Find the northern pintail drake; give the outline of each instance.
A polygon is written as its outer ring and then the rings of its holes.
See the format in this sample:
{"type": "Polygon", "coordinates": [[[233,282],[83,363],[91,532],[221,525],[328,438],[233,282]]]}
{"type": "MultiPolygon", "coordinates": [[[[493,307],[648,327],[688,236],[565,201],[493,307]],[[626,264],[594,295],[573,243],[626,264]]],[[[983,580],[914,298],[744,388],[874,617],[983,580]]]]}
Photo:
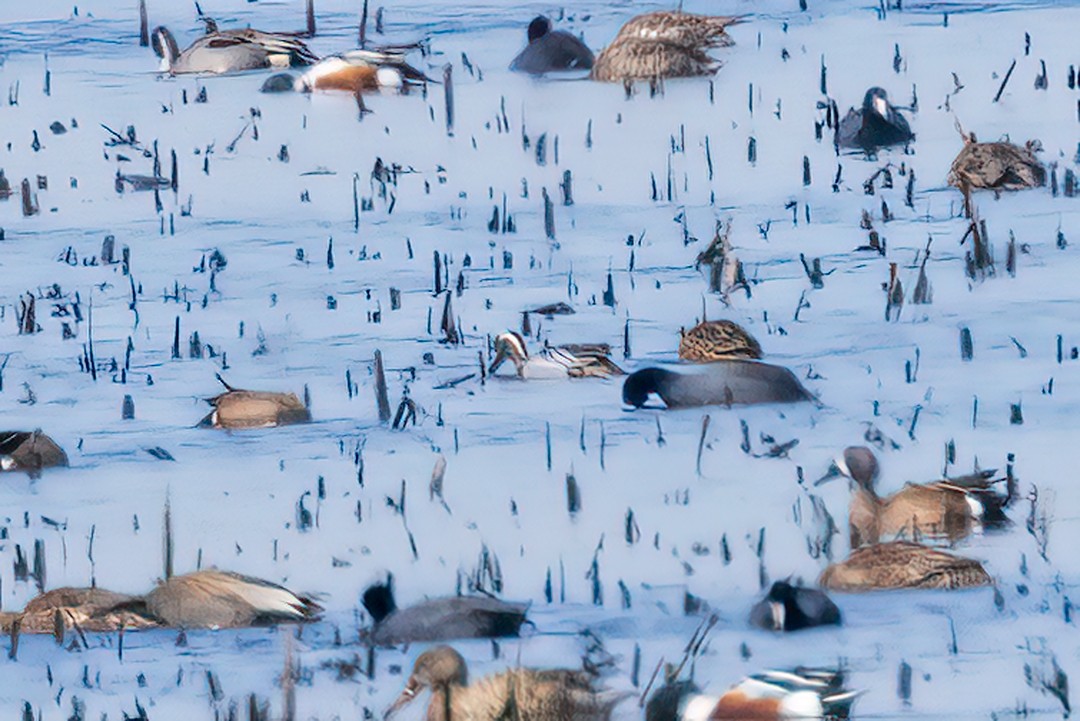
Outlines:
{"type": "Polygon", "coordinates": [[[902,539],[920,541],[927,539],[953,542],[985,527],[999,527],[1009,524],[1003,511],[1011,499],[994,491],[993,471],[975,473],[970,475],[923,484],[908,483],[900,490],[884,498],[878,496],[875,488],[880,465],[872,450],[864,446],[853,446],[845,449],[841,457],[835,460],[826,475],[817,481],[818,485],[839,476],[851,479],[853,488],[849,514],[851,548],[856,548],[886,540],[902,539]]]}
{"type": "Polygon", "coordinates": [[[629,375],[624,382],[622,394],[624,403],[636,407],[643,407],[651,394],[657,394],[668,408],[679,408],[715,405],[725,406],[773,403],[789,403],[815,400],[789,369],[756,361],[734,359],[703,364],[695,367],[678,370],[654,367],[639,370],[629,375]]]}
{"type": "Polygon", "coordinates": [[[688,331],[680,331],[681,336],[678,352],[679,359],[701,363],[738,358],[756,360],[762,358],[762,351],[759,343],[752,335],[738,324],[728,320],[701,321],[688,331]]]}
{"type": "Polygon", "coordinates": [[[591,76],[595,80],[613,82],[710,75],[720,67],[720,62],[708,55],[707,51],[712,48],[730,46],[733,42],[726,32],[727,27],[740,21],[738,17],[710,16],[668,11],[660,11],[639,15],[624,24],[611,44],[602,50],[596,58],[591,76]]]}
{"type": "Polygon", "coordinates": [[[773,631],[795,631],[825,625],[840,625],[842,621],[839,608],[822,590],[795,586],[785,581],[778,581],[773,583],[767,595],[751,609],[750,623],[757,627],[773,631]]]}
{"type": "Polygon", "coordinates": [[[375,625],[365,633],[366,639],[377,645],[391,645],[405,643],[443,641],[476,638],[497,638],[517,635],[526,618],[527,604],[510,603],[486,596],[459,596],[430,599],[404,609],[398,609],[392,590],[392,580],[368,587],[362,597],[363,605],[373,619],[375,625]]]}
{"type": "Polygon", "coordinates": [[[310,411],[294,393],[252,391],[236,389],[227,384],[219,375],[218,379],[226,388],[226,392],[206,400],[215,409],[200,421],[197,426],[226,429],[240,429],[263,428],[309,422],[311,418],[310,411]]]}
{"type": "Polygon", "coordinates": [[[20,633],[42,634],[50,633],[61,637],[65,629],[77,628],[87,632],[110,632],[122,629],[138,629],[158,626],[157,622],[140,613],[127,608],[137,598],[95,587],[87,588],[63,587],[46,592],[30,600],[21,612],[0,613],[0,632],[10,633],[17,622],[20,633]]]}
{"type": "Polygon", "coordinates": [[[377,90],[381,88],[399,88],[431,81],[423,72],[408,64],[404,52],[358,49],[325,58],[297,77],[287,73],[276,74],[267,79],[261,88],[262,92],[282,92],[343,91],[354,93],[377,90]]]}
{"type": "Polygon", "coordinates": [[[65,467],[70,465],[66,454],[58,444],[40,430],[30,431],[0,431],[0,471],[24,471],[34,476],[39,475],[42,469],[50,467],[65,467]]]}
{"type": "Polygon", "coordinates": [[[303,622],[316,618],[322,609],[313,599],[297,594],[284,587],[264,580],[230,572],[208,569],[166,579],[141,599],[147,615],[165,626],[184,628],[232,628],[288,622],[303,622]]]}
{"type": "Polygon", "coordinates": [[[1044,186],[1046,182],[1046,169],[1035,155],[1043,148],[1038,140],[1029,141],[1022,147],[1007,141],[988,142],[978,143],[974,133],[963,134],[961,130],[965,144],[953,162],[948,177],[948,183],[961,190],[970,189],[1017,190],[1044,186]]]}
{"type": "Polygon", "coordinates": [[[588,377],[606,377],[625,374],[622,369],[610,360],[611,348],[605,344],[570,344],[546,347],[538,355],[530,356],[526,347],[524,338],[518,332],[508,331],[497,336],[494,342],[495,356],[487,371],[493,374],[507,359],[513,363],[520,378],[528,380],[537,379],[554,379],[588,377]]]}
{"type": "Polygon", "coordinates": [[[528,721],[609,721],[614,707],[629,694],[597,691],[593,686],[593,678],[583,671],[516,668],[486,677],[469,685],[466,661],[450,646],[437,646],[422,653],[416,660],[411,674],[401,695],[385,712],[384,719],[388,719],[428,688],[432,693],[426,717],[426,721],[487,721],[497,719],[519,719],[528,721]]]}
{"type": "Polygon", "coordinates": [[[992,578],[978,561],[906,541],[893,541],[864,547],[853,551],[847,560],[830,565],[820,576],[819,583],[824,588],[849,592],[904,589],[959,589],[992,585],[992,578]]]}
{"type": "Polygon", "coordinates": [[[294,35],[246,29],[218,31],[208,24],[208,33],[195,41],[181,53],[175,38],[167,28],[160,26],[153,31],[152,44],[155,52],[163,62],[163,69],[173,75],[190,73],[223,74],[275,67],[284,67],[308,65],[319,61],[303,41],[294,35]]]}
{"type": "Polygon", "coordinates": [[[792,671],[769,671],[749,676],[721,695],[703,694],[687,681],[662,687],[654,693],[646,707],[646,721],[785,721],[827,719],[838,721],[849,718],[851,706],[860,693],[844,689],[843,673],[834,669],[799,668],[792,671]]]}
{"type": "Polygon", "coordinates": [[[592,69],[594,62],[594,56],[591,50],[577,37],[566,31],[552,29],[551,21],[545,16],[541,15],[531,20],[527,32],[528,44],[514,59],[508,68],[512,71],[539,74],[554,72],[592,69]]]}
{"type": "Polygon", "coordinates": [[[872,87],[866,91],[862,105],[858,111],[852,107],[841,121],[837,129],[836,142],[839,147],[860,149],[870,153],[880,148],[909,143],[914,137],[907,120],[891,105],[885,90],[879,87],[872,87]]]}

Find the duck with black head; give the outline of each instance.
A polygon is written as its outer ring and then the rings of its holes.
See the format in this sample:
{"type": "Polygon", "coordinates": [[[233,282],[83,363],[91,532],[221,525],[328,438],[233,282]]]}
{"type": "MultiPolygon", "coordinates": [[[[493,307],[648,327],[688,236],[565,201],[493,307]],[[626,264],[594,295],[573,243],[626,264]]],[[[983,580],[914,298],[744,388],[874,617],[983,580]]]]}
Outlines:
{"type": "Polygon", "coordinates": [[[871,154],[878,149],[907,143],[913,140],[914,136],[907,121],[889,101],[887,92],[879,87],[872,87],[866,91],[862,105],[858,110],[851,108],[840,122],[836,132],[836,143],[838,147],[858,149],[871,154]]]}
{"type": "Polygon", "coordinates": [[[629,375],[624,382],[622,395],[624,403],[637,408],[644,407],[651,395],[656,394],[668,408],[681,408],[713,405],[724,406],[776,403],[791,403],[815,400],[788,368],[744,359],[732,359],[702,364],[685,370],[674,370],[657,367],[644,368],[629,375]]]}
{"type": "Polygon", "coordinates": [[[591,50],[576,36],[564,30],[553,30],[551,22],[546,16],[539,15],[530,22],[527,32],[528,44],[510,63],[509,70],[539,75],[546,73],[592,69],[594,61],[594,56],[591,50]]]}

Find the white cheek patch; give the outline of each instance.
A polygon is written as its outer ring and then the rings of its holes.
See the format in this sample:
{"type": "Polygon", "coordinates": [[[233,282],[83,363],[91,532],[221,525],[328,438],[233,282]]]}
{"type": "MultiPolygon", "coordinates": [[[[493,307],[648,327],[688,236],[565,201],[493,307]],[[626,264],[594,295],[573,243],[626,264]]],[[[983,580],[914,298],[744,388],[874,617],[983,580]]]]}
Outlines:
{"type": "Polygon", "coordinates": [[[10,455],[5,455],[0,457],[0,470],[7,471],[14,470],[17,466],[16,462],[10,455]]]}

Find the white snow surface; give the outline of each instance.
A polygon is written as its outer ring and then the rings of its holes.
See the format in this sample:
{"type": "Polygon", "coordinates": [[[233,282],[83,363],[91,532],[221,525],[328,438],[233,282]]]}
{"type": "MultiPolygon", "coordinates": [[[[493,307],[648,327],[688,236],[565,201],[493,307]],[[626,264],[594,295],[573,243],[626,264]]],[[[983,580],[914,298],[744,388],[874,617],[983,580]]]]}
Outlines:
{"type": "MultiPolygon", "coordinates": [[[[746,674],[772,667],[845,664],[858,718],[986,718],[1022,709],[1058,716],[1061,704],[1024,681],[1056,665],[1080,679],[1080,643],[1070,611],[1079,574],[1077,457],[1080,201],[1048,189],[975,197],[997,259],[996,276],[975,282],[965,275],[961,196],[944,182],[960,143],[956,120],[983,140],[1039,138],[1060,186],[1077,165],[1079,91],[1067,87],[1080,6],[1068,2],[906,3],[882,16],[874,3],[778,0],[687,0],[687,11],[745,14],[716,78],[669,81],[660,96],[576,78],[532,78],[507,72],[533,14],[548,13],[598,51],[633,14],[662,5],[611,3],[387,2],[384,36],[367,29],[374,43],[431,39],[432,56],[409,58],[436,79],[453,64],[454,134],[446,133],[443,88],[368,96],[364,118],[349,95],[258,94],[265,73],[216,78],[161,77],[151,50],[139,47],[133,0],[92,0],[78,4],[5,2],[0,5],[0,92],[19,87],[15,106],[0,95],[0,165],[17,194],[0,203],[0,409],[5,429],[43,428],[70,453],[71,468],[0,476],[0,607],[18,610],[38,589],[14,577],[15,556],[45,542],[46,588],[92,583],[129,594],[148,591],[162,574],[163,507],[171,499],[178,573],[212,565],[317,594],[327,613],[314,626],[189,633],[183,647],[172,630],[124,634],[88,634],[88,648],[58,648],[51,638],[22,636],[16,661],[0,654],[0,717],[70,718],[77,699],[88,719],[135,714],[136,699],[152,719],[223,717],[253,692],[283,713],[279,679],[289,636],[302,671],[296,692],[298,718],[368,718],[394,700],[420,647],[377,651],[375,675],[341,680],[327,662],[367,658],[356,631],[367,623],[357,599],[366,586],[392,571],[400,604],[470,589],[484,550],[497,565],[503,598],[533,602],[524,639],[456,643],[477,676],[516,664],[576,667],[588,627],[617,659],[604,684],[633,691],[635,646],[640,649],[639,692],[661,659],[676,663],[701,617],[682,615],[684,590],[704,600],[721,618],[693,672],[706,693],[719,693],[746,674]],[[832,556],[846,556],[847,484],[811,487],[845,445],[860,443],[871,426],[897,443],[881,452],[883,492],[941,476],[948,441],[957,448],[950,474],[1014,463],[1022,498],[1010,509],[1012,528],[962,541],[955,551],[985,561],[1004,603],[992,591],[836,594],[846,625],[782,637],[749,628],[746,616],[766,577],[814,580],[828,561],[807,551],[822,532],[808,494],[821,495],[840,529],[832,556]],[[578,313],[531,323],[548,342],[609,342],[626,370],[675,361],[679,330],[706,315],[741,322],[760,340],[769,360],[792,368],[823,406],[627,411],[618,379],[534,382],[478,377],[490,336],[521,325],[521,310],[562,300],[578,313]],[[841,114],[878,84],[906,111],[917,138],[909,151],[840,155],[814,135],[823,63],[841,114]],[[220,373],[236,387],[311,393],[312,424],[233,433],[196,428],[220,373]],[[732,243],[754,284],[725,307],[693,264],[719,220],[732,223],[732,243]],[[107,147],[105,125],[157,150],[165,177],[177,152],[179,192],[117,192],[115,173],[151,174],[152,160],[130,146],[107,147]],[[393,407],[406,391],[419,408],[419,424],[397,432],[377,420],[372,369],[377,348],[386,364],[393,407]],[[465,341],[457,347],[439,342],[444,295],[434,296],[432,253],[445,255],[454,311],[465,341]],[[884,319],[889,263],[896,263],[908,299],[895,322],[884,319]],[[131,279],[119,265],[88,265],[109,233],[130,252],[131,279]],[[369,178],[377,157],[409,169],[383,199],[369,178]],[[39,216],[22,217],[17,183],[46,175],[39,216]],[[15,310],[28,291],[36,296],[40,333],[19,336],[15,310]],[[1047,523],[1045,560],[1026,525],[1033,486],[1047,523]],[[932,305],[909,303],[928,239],[932,305]],[[887,242],[887,255],[864,251],[863,209],[887,242]],[[504,197],[517,232],[491,234],[486,225],[504,197]],[[862,182],[890,163],[895,187],[865,195],[862,182]],[[445,506],[429,497],[431,469],[445,455],[445,506]],[[215,278],[192,270],[216,248],[229,263],[215,278]],[[825,286],[812,288],[798,257],[821,258],[825,286]],[[556,240],[545,238],[542,188],[554,201],[556,240]],[[913,668],[910,705],[896,694],[901,662],[913,668]],[[567,513],[566,474],[580,486],[581,510],[567,513]],[[353,181],[371,205],[353,228],[353,181]],[[1004,269],[1010,231],[1020,249],[1013,278],[1004,269]],[[91,341],[90,308],[96,381],[78,363],[91,341]],[[78,297],[83,322],[51,312],[78,297]],[[960,359],[961,328],[973,334],[974,359],[960,359]],[[563,171],[573,172],[573,206],[562,205],[563,171]],[[767,457],[770,446],[799,439],[785,457],[767,457]],[[123,396],[135,400],[135,420],[121,420],[123,396]],[[998,103],[992,101],[1013,59],[1017,65],[998,103]],[[204,357],[189,358],[189,338],[197,331],[204,357]],[[903,202],[909,173],[915,172],[913,208],[903,202]],[[1022,404],[1023,425],[1010,424],[1010,405],[1022,404]],[[616,305],[601,303],[610,271],[616,305]],[[593,606],[593,558],[603,605],[593,606]],[[159,446],[176,459],[163,462],[145,451],[159,446]],[[178,317],[181,359],[170,357],[178,317]],[[298,528],[300,501],[315,522],[298,528]],[[391,310],[390,288],[401,290],[401,309],[391,310]],[[1045,59],[1049,88],[1034,86],[1045,59]],[[763,562],[754,552],[764,528],[763,562]]],[[[202,0],[223,27],[300,30],[303,3],[202,0]]],[[[328,54],[356,47],[359,2],[321,0],[315,53],[328,54]]],[[[191,4],[150,0],[150,25],[169,25],[183,46],[203,31],[191,4]]],[[[617,718],[642,717],[634,699],[618,707],[617,718]]],[[[421,718],[422,699],[400,717],[421,718]]]]}

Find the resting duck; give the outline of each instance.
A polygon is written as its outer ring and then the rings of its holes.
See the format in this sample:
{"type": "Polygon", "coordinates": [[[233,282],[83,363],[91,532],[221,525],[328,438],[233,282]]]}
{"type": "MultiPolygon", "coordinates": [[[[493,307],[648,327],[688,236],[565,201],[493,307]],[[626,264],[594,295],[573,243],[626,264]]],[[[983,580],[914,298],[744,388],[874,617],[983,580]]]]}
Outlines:
{"type": "Polygon", "coordinates": [[[795,631],[823,625],[841,625],[841,616],[839,608],[824,592],[816,589],[794,586],[785,581],[778,581],[773,583],[767,595],[751,609],[750,623],[757,627],[773,631],[795,631]]]}
{"type": "Polygon", "coordinates": [[[622,394],[624,403],[636,407],[643,407],[652,393],[658,395],[668,408],[679,408],[718,405],[726,406],[813,401],[813,397],[801,384],[791,371],[786,368],[750,360],[734,359],[703,364],[678,371],[655,367],[646,368],[630,374],[624,382],[622,394]]]}
{"type": "Polygon", "coordinates": [[[181,52],[175,38],[167,28],[160,26],[153,31],[152,44],[154,51],[163,62],[163,70],[175,75],[192,73],[223,74],[275,67],[285,67],[307,65],[317,62],[318,58],[307,47],[304,42],[294,35],[265,32],[249,29],[218,31],[215,26],[208,24],[208,33],[181,52]]]}
{"type": "Polygon", "coordinates": [[[267,392],[242,390],[233,388],[218,375],[218,380],[226,387],[226,392],[205,400],[215,409],[198,423],[198,427],[205,427],[225,429],[239,429],[262,428],[310,422],[311,415],[309,410],[294,393],[267,392]]]}
{"type": "Polygon", "coordinates": [[[461,596],[438,598],[424,601],[404,609],[398,609],[392,590],[392,580],[369,587],[363,594],[362,603],[374,621],[373,627],[366,632],[366,638],[376,645],[391,645],[405,643],[441,641],[474,638],[492,638],[517,636],[526,616],[527,604],[510,603],[486,596],[461,596]]]}
{"type": "Polygon", "coordinates": [[[769,671],[749,676],[721,695],[702,694],[692,682],[670,683],[658,689],[651,697],[646,707],[646,721],[785,721],[827,719],[838,721],[849,718],[851,707],[859,693],[845,690],[843,675],[839,670],[799,668],[792,671],[769,671]]]}
{"type": "Polygon", "coordinates": [[[689,331],[679,331],[681,335],[678,352],[679,359],[702,363],[737,358],[756,360],[762,357],[761,346],[753,336],[738,324],[728,320],[701,321],[689,331]]]}
{"type": "Polygon", "coordinates": [[[547,347],[537,356],[529,356],[524,339],[519,333],[508,331],[497,336],[494,341],[495,356],[487,371],[492,374],[508,359],[513,363],[520,378],[528,380],[537,379],[554,379],[588,377],[607,377],[624,374],[623,370],[610,360],[611,348],[605,344],[568,344],[555,347],[547,347]]]}
{"type": "Polygon", "coordinates": [[[593,688],[592,677],[583,671],[516,668],[483,678],[469,685],[466,661],[450,646],[437,646],[422,653],[417,659],[403,692],[384,714],[384,719],[388,719],[413,700],[425,689],[430,689],[432,694],[426,717],[427,721],[490,720],[506,718],[528,721],[609,721],[614,707],[629,694],[601,692],[593,688]]]}
{"type": "Polygon", "coordinates": [[[384,88],[399,88],[431,81],[424,73],[408,64],[404,53],[399,51],[365,50],[359,49],[324,58],[297,78],[288,73],[276,74],[267,79],[261,88],[261,92],[279,92],[346,91],[354,94],[384,88]]]}
{"type": "Polygon", "coordinates": [[[830,565],[820,576],[818,584],[827,589],[855,592],[860,591],[906,589],[959,589],[992,585],[993,580],[978,561],[906,541],[895,541],[863,547],[854,551],[845,561],[830,565]]]}
{"type": "Polygon", "coordinates": [[[1035,155],[1043,148],[1038,140],[1028,141],[1023,147],[1004,141],[979,143],[973,133],[965,134],[961,131],[965,144],[953,162],[948,177],[949,184],[963,191],[969,189],[1017,190],[1045,186],[1047,170],[1035,155]]]}
{"type": "Polygon", "coordinates": [[[879,474],[879,464],[873,452],[863,445],[845,448],[841,457],[836,459],[825,476],[817,481],[818,485],[841,475],[854,482],[849,514],[851,548],[899,538],[918,541],[927,538],[953,542],[985,527],[1001,527],[1009,522],[1003,511],[1012,499],[993,491],[993,470],[924,484],[908,483],[900,490],[884,498],[878,496],[874,487],[879,474]]]}
{"type": "Polygon", "coordinates": [[[554,72],[592,69],[594,62],[594,54],[579,38],[568,32],[561,30],[552,30],[551,21],[545,16],[540,15],[531,21],[527,29],[528,44],[514,59],[508,68],[512,71],[539,74],[554,72]]]}
{"type": "Polygon", "coordinates": [[[157,627],[157,623],[143,614],[124,608],[138,599],[133,597],[99,588],[81,588],[63,587],[46,592],[30,600],[21,612],[0,613],[0,632],[11,633],[17,623],[19,633],[40,634],[49,633],[61,638],[66,629],[75,627],[87,632],[112,632],[122,628],[135,629],[157,627]]]}
{"type": "Polygon", "coordinates": [[[590,76],[597,81],[613,82],[710,75],[718,69],[720,63],[706,53],[711,48],[730,46],[733,42],[726,32],[727,27],[740,21],[738,17],[710,16],[668,11],[660,11],[639,15],[624,24],[611,44],[598,53],[590,76]]]}
{"type": "Polygon", "coordinates": [[[865,94],[861,109],[850,109],[837,128],[836,142],[839,147],[860,149],[869,153],[879,148],[908,143],[914,138],[907,121],[889,102],[886,91],[879,87],[871,87],[865,94]]]}
{"type": "Polygon", "coordinates": [[[39,429],[32,431],[0,431],[0,471],[24,471],[36,477],[44,467],[65,467],[70,464],[63,449],[39,429]]]}

